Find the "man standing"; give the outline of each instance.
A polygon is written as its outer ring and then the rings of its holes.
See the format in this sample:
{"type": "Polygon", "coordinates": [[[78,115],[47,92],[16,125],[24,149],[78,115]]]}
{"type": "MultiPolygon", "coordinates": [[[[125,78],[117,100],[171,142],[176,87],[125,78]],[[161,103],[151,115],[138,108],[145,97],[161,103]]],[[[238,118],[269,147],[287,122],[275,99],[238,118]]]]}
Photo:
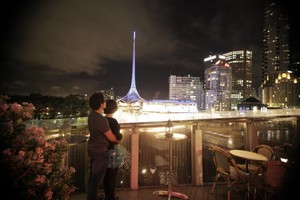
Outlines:
{"type": "Polygon", "coordinates": [[[112,132],[110,128],[109,124],[106,118],[102,115],[103,111],[106,107],[106,100],[103,94],[99,92],[100,93],[94,93],[89,99],[89,105],[92,110],[88,117],[88,125],[90,136],[88,142],[88,153],[90,160],[90,172],[88,182],[87,200],[97,200],[97,193],[105,175],[108,164],[108,150],[109,142],[113,142],[117,143],[119,142],[116,137],[112,132]]]}

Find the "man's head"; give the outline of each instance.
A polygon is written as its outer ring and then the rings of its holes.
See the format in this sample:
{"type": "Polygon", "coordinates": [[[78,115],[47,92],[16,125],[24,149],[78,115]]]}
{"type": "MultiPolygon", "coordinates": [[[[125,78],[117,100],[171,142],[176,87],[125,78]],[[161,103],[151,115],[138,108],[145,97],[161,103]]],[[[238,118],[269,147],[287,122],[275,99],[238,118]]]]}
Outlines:
{"type": "Polygon", "coordinates": [[[98,110],[101,106],[102,103],[103,105],[106,101],[105,97],[101,92],[97,92],[90,96],[89,101],[90,108],[94,110],[98,110]]]}

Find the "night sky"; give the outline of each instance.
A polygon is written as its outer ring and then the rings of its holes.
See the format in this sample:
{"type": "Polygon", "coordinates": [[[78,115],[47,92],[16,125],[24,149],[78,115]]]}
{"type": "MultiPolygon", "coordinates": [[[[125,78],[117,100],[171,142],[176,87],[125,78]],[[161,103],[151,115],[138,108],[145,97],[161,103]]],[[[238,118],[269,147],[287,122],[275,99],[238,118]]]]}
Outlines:
{"type": "MultiPolygon", "coordinates": [[[[204,72],[203,65],[203,59],[212,53],[225,53],[229,51],[245,49],[253,50],[253,79],[255,88],[259,85],[261,80],[261,73],[263,10],[263,0],[255,0],[156,0],[54,0],[50,1],[36,0],[19,1],[13,0],[1,4],[1,71],[0,94],[12,94],[28,95],[32,93],[39,93],[43,95],[64,96],[71,94],[90,94],[96,91],[113,87],[118,96],[125,96],[129,90],[131,79],[132,55],[132,33],[136,30],[136,86],[141,96],[147,100],[168,98],[168,79],[170,74],[181,76],[191,75],[201,77],[204,72]]],[[[292,44],[292,59],[300,61],[299,49],[296,45],[298,33],[294,29],[291,40],[292,44]]],[[[296,6],[288,2],[287,10],[296,15],[296,6]]]]}

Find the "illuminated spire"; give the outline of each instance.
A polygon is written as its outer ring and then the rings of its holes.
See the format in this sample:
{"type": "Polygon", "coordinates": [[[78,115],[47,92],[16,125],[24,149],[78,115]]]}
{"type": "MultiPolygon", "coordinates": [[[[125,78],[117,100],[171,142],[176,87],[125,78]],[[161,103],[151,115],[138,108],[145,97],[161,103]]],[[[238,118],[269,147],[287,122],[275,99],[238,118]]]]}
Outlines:
{"type": "Polygon", "coordinates": [[[125,96],[118,100],[123,101],[128,103],[132,102],[141,101],[147,101],[141,97],[138,92],[136,88],[135,77],[135,43],[136,33],[134,30],[133,35],[133,49],[132,66],[132,74],[131,85],[129,90],[126,96],[125,96]]]}

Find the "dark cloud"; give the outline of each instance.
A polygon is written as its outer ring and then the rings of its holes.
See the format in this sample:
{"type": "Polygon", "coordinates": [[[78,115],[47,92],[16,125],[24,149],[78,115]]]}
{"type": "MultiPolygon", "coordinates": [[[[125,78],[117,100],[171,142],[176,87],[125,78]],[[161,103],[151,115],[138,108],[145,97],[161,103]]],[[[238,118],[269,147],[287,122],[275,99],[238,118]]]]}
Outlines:
{"type": "Polygon", "coordinates": [[[167,99],[168,91],[168,78],[170,74],[183,75],[201,76],[203,72],[203,59],[213,52],[221,53],[246,48],[254,52],[254,72],[260,71],[261,41],[263,3],[259,0],[247,1],[221,0],[199,1],[190,1],[170,0],[160,1],[130,0],[126,1],[120,0],[109,1],[75,0],[45,1],[20,1],[12,0],[1,9],[1,24],[3,28],[1,39],[3,45],[2,58],[0,92],[11,94],[28,94],[32,92],[48,95],[57,95],[62,96],[72,93],[91,93],[97,90],[114,88],[117,94],[121,96],[125,95],[129,89],[131,76],[132,52],[132,31],[137,30],[136,47],[136,83],[140,94],[147,99],[159,96],[167,99]]]}

